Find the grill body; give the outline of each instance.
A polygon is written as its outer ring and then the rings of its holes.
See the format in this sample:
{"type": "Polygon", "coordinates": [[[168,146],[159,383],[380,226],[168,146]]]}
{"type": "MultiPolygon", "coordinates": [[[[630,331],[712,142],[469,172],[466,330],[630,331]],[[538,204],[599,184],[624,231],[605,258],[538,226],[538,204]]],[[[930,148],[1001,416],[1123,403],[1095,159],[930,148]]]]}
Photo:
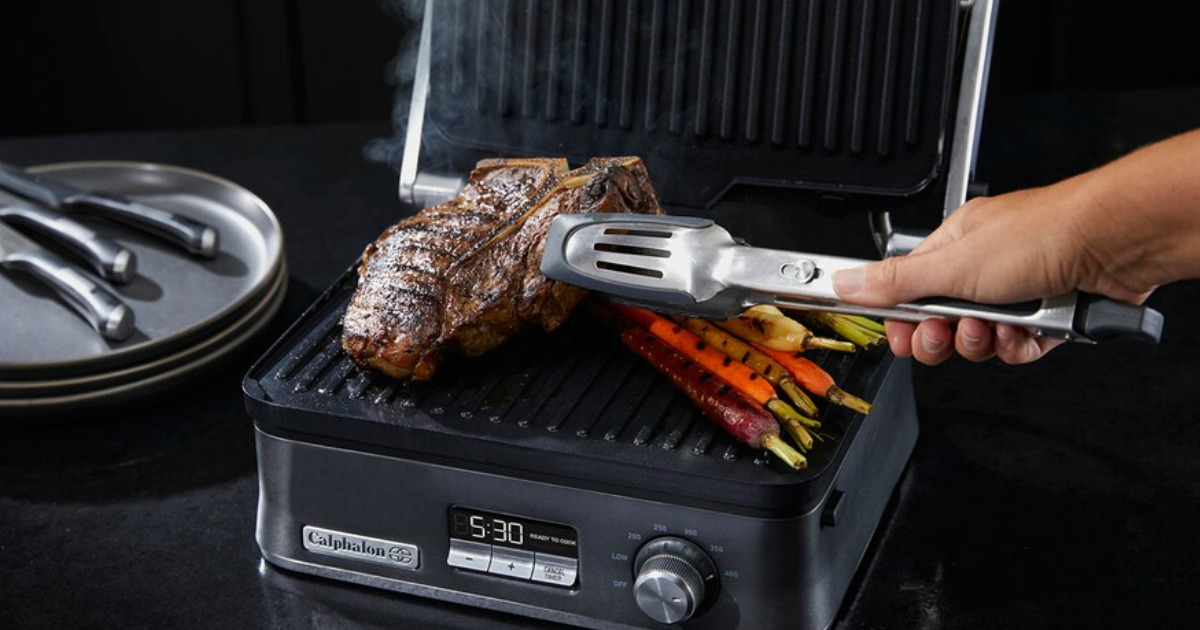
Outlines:
{"type": "Polygon", "coordinates": [[[282,568],[385,589],[592,628],[660,627],[640,612],[633,597],[634,558],[643,545],[661,536],[685,537],[709,553],[719,576],[703,609],[681,628],[827,628],[833,621],[918,435],[909,364],[878,351],[845,362],[841,356],[825,357],[826,368],[875,402],[877,411],[866,417],[832,407],[823,419],[831,441],[816,449],[810,470],[796,472],[732,441],[704,418],[670,384],[582,315],[554,334],[530,333],[513,340],[509,359],[448,365],[445,381],[426,385],[400,383],[357,370],[337,348],[338,320],[352,289],[350,272],[283,336],[245,378],[247,406],[255,420],[260,480],[257,538],[265,559],[282,568]],[[578,533],[578,574],[572,587],[538,584],[450,566],[447,512],[454,505],[568,526],[578,533]],[[415,569],[315,551],[304,544],[308,527],[408,545],[419,554],[415,569]],[[554,348],[573,347],[566,358],[554,348]]]}

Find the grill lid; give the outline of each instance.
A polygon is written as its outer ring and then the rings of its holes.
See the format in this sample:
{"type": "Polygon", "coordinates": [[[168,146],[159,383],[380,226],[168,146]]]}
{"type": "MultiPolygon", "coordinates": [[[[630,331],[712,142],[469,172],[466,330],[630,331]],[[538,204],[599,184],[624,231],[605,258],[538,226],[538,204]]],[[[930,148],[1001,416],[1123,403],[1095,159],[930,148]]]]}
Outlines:
{"type": "Polygon", "coordinates": [[[646,161],[664,204],[695,208],[708,207],[737,183],[848,196],[889,197],[889,210],[898,208],[936,184],[944,163],[955,91],[953,82],[960,9],[959,0],[848,2],[841,0],[679,0],[578,0],[570,3],[546,0],[454,0],[427,5],[428,88],[410,117],[423,122],[419,137],[421,172],[465,174],[478,159],[497,156],[565,156],[575,164],[597,155],[639,155],[646,161]]]}

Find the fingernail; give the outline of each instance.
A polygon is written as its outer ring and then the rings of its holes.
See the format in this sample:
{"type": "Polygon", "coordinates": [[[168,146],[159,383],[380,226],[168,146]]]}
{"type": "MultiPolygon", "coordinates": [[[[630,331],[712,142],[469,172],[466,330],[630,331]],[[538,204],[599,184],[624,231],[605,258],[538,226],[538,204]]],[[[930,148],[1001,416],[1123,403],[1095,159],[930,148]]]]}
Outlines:
{"type": "Polygon", "coordinates": [[[923,333],[921,335],[921,344],[923,349],[930,354],[935,354],[939,352],[944,348],[945,344],[943,341],[935,339],[923,333]]]}
{"type": "Polygon", "coordinates": [[[865,283],[866,270],[860,266],[856,268],[846,269],[840,270],[834,273],[833,280],[834,289],[839,295],[846,296],[861,292],[863,290],[865,283]]]}

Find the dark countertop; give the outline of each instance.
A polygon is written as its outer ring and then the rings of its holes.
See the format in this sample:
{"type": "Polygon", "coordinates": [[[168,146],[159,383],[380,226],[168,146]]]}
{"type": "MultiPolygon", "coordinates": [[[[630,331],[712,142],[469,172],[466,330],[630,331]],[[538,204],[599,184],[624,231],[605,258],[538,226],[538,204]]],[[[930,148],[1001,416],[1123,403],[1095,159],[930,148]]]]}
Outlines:
{"type": "MultiPolygon", "coordinates": [[[[284,227],[290,274],[288,301],[271,329],[223,372],[109,418],[80,413],[69,419],[6,426],[0,457],[0,626],[25,627],[316,627],[529,628],[545,624],[287,574],[264,565],[254,541],[256,478],[251,422],[243,410],[239,381],[247,366],[397,215],[394,171],[363,159],[364,144],[391,133],[385,124],[0,139],[0,159],[22,164],[95,159],[125,159],[179,164],[224,176],[258,193],[275,211],[284,227]]],[[[1065,346],[1035,365],[1020,367],[960,362],[915,371],[922,433],[908,470],[844,608],[844,628],[1194,627],[1200,619],[1194,594],[1200,577],[1200,404],[1194,385],[1200,363],[1200,335],[1192,325],[1200,284],[1185,282],[1163,288],[1149,302],[1168,318],[1162,346],[1065,346]]],[[[1063,178],[1195,123],[1200,93],[1189,91],[1114,95],[1043,96],[992,102],[985,121],[978,172],[995,193],[1063,178]]]]}

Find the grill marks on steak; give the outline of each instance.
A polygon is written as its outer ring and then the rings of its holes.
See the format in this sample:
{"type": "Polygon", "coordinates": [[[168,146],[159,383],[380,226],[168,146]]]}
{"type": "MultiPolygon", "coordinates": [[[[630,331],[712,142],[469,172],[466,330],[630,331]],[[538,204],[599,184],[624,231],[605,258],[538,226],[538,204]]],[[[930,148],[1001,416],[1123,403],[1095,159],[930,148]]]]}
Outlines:
{"type": "Polygon", "coordinates": [[[343,319],[343,346],[358,365],[379,370],[395,378],[431,379],[444,351],[453,350],[473,357],[490,351],[518,333],[527,322],[551,331],[563,322],[586,294],[583,289],[548,280],[539,269],[549,223],[557,214],[584,212],[662,213],[642,162],[637,158],[599,158],[574,171],[561,159],[483,160],[477,165],[462,192],[454,200],[423,210],[389,228],[366,249],[359,267],[359,284],[343,319]]]}

